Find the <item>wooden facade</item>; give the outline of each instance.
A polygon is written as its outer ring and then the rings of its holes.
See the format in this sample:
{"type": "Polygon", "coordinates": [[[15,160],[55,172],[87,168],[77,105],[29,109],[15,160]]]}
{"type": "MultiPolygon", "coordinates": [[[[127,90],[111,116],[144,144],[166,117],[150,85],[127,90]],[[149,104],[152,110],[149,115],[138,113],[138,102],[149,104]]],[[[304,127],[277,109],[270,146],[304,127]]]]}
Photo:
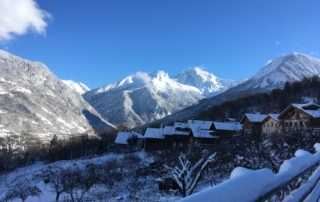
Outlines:
{"type": "Polygon", "coordinates": [[[267,115],[265,114],[245,114],[245,116],[241,119],[240,123],[243,124],[243,132],[246,134],[261,134],[262,132],[262,122],[267,115]]]}
{"type": "Polygon", "coordinates": [[[315,128],[320,128],[320,106],[317,104],[313,103],[310,103],[306,104],[292,104],[279,115],[279,119],[281,119],[283,125],[284,131],[294,130],[298,129],[315,128]]]}
{"type": "Polygon", "coordinates": [[[262,134],[266,135],[277,134],[281,133],[283,131],[283,127],[282,123],[280,119],[278,119],[279,114],[268,114],[266,118],[262,121],[262,134]]]}

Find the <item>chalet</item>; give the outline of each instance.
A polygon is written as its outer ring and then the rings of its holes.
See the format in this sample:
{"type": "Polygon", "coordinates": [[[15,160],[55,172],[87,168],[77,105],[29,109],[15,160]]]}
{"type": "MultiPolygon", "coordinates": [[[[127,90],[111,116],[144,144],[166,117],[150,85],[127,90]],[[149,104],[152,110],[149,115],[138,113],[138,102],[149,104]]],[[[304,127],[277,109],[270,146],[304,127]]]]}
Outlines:
{"type": "Polygon", "coordinates": [[[244,134],[261,134],[262,130],[262,122],[266,117],[268,115],[264,114],[252,114],[246,113],[242,119],[241,119],[240,123],[243,124],[243,130],[244,134]]]}
{"type": "Polygon", "coordinates": [[[160,127],[162,128],[147,128],[147,129],[144,135],[145,141],[145,149],[150,151],[151,150],[162,150],[166,148],[166,144],[164,133],[164,128],[160,127]]]}
{"type": "Polygon", "coordinates": [[[280,114],[278,118],[282,120],[283,126],[285,131],[296,129],[302,129],[320,127],[320,105],[313,103],[307,103],[305,104],[292,104],[288,107],[280,114]]]}
{"type": "Polygon", "coordinates": [[[198,128],[194,127],[192,128],[191,129],[192,133],[192,137],[190,139],[190,143],[194,142],[199,144],[204,147],[208,147],[214,145],[216,145],[218,142],[220,137],[216,135],[214,130],[209,130],[201,129],[199,126],[198,128]]]}
{"type": "Polygon", "coordinates": [[[124,148],[129,148],[128,141],[127,141],[128,139],[134,137],[132,136],[136,136],[138,139],[137,143],[135,144],[133,149],[142,149],[144,145],[144,136],[139,133],[132,131],[130,132],[118,132],[117,136],[115,140],[115,144],[120,148],[126,149],[124,148]]]}
{"type": "Polygon", "coordinates": [[[188,147],[190,142],[190,137],[192,137],[191,133],[192,133],[188,123],[176,122],[174,122],[174,125],[172,126],[171,139],[172,143],[173,141],[173,148],[182,149],[184,149],[188,147]]]}
{"type": "Polygon", "coordinates": [[[205,121],[197,120],[191,119],[193,120],[188,120],[188,124],[189,128],[199,128],[199,127],[203,130],[213,130],[213,121],[205,121]]]}
{"type": "Polygon", "coordinates": [[[221,137],[225,137],[234,135],[242,133],[243,129],[243,125],[238,122],[213,122],[213,130],[217,133],[215,134],[221,137]]]}
{"type": "Polygon", "coordinates": [[[236,119],[234,118],[228,117],[223,121],[228,122],[236,122],[236,119]]]}
{"type": "Polygon", "coordinates": [[[262,124],[262,134],[266,135],[277,134],[282,132],[283,130],[282,123],[280,119],[278,118],[279,116],[279,114],[269,114],[263,119],[262,124]]]}
{"type": "Polygon", "coordinates": [[[190,143],[192,143],[192,142],[201,144],[203,146],[210,146],[216,144],[219,138],[219,137],[215,135],[215,131],[213,131],[213,122],[211,121],[198,120],[192,119],[193,120],[188,120],[188,125],[191,130],[190,137],[190,143]]]}

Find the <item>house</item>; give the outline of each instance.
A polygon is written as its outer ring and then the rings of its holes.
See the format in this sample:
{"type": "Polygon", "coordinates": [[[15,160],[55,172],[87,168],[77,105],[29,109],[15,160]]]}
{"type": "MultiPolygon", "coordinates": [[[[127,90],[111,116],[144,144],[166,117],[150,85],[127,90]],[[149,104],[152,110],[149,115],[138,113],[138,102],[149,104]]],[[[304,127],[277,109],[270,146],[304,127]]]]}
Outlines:
{"type": "Polygon", "coordinates": [[[217,133],[215,134],[221,137],[225,137],[234,135],[242,133],[243,129],[243,125],[238,122],[213,122],[213,130],[217,133]]]}
{"type": "Polygon", "coordinates": [[[279,114],[268,114],[262,122],[262,134],[269,135],[274,134],[278,134],[282,132],[283,130],[282,123],[280,119],[278,118],[279,116],[279,114]]]}
{"type": "Polygon", "coordinates": [[[301,104],[292,104],[288,107],[280,114],[278,118],[282,120],[284,131],[287,131],[295,129],[302,129],[320,127],[320,105],[312,102],[311,103],[301,104]]]}
{"type": "Polygon", "coordinates": [[[262,121],[265,119],[267,115],[265,114],[252,114],[246,113],[242,119],[241,119],[240,123],[243,124],[243,130],[244,134],[261,134],[262,130],[262,121]]]}
{"type": "Polygon", "coordinates": [[[129,148],[128,139],[134,137],[135,135],[138,139],[135,145],[132,145],[135,147],[132,149],[142,149],[144,146],[144,136],[139,133],[132,131],[128,132],[118,132],[117,136],[115,140],[115,144],[120,148],[125,149],[125,148],[129,148]]]}
{"type": "Polygon", "coordinates": [[[214,130],[213,129],[213,122],[211,121],[205,121],[197,120],[191,119],[193,120],[188,120],[188,125],[191,130],[190,137],[190,143],[195,142],[200,143],[201,146],[211,146],[217,144],[217,141],[218,143],[220,137],[216,135],[214,130]]]}
{"type": "Polygon", "coordinates": [[[160,127],[162,128],[147,128],[147,129],[144,135],[145,141],[145,149],[150,151],[151,150],[162,150],[166,148],[167,148],[166,142],[164,134],[164,128],[160,127]]]}
{"type": "Polygon", "coordinates": [[[228,117],[223,121],[228,122],[236,122],[236,119],[234,118],[228,117]]]}
{"type": "Polygon", "coordinates": [[[217,144],[219,140],[220,137],[216,135],[216,131],[212,130],[201,129],[200,127],[196,128],[197,127],[192,127],[194,128],[191,128],[192,133],[192,137],[190,139],[190,143],[194,142],[199,144],[203,147],[209,147],[217,144]]]}
{"type": "Polygon", "coordinates": [[[182,149],[184,149],[188,147],[190,142],[190,137],[192,137],[192,132],[190,128],[188,123],[176,122],[174,122],[174,125],[172,126],[171,139],[172,143],[173,141],[173,148],[182,149]]]}
{"type": "Polygon", "coordinates": [[[189,128],[197,128],[199,127],[204,130],[212,130],[213,128],[213,121],[197,120],[191,119],[193,120],[188,120],[188,124],[189,128]]]}

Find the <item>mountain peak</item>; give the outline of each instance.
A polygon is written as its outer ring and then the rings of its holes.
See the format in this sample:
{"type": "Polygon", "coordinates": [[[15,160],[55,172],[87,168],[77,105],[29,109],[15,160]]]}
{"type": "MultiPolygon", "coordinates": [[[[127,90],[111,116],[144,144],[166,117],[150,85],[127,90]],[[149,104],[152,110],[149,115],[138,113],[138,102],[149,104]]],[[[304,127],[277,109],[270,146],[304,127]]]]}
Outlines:
{"type": "Polygon", "coordinates": [[[193,86],[197,88],[201,91],[201,93],[207,97],[211,97],[220,93],[231,87],[232,87],[238,84],[238,83],[233,80],[229,79],[224,79],[218,78],[214,75],[213,74],[206,71],[199,67],[190,67],[186,69],[185,69],[179,73],[179,74],[174,77],[178,82],[183,84],[193,86]]]}
{"type": "Polygon", "coordinates": [[[149,76],[152,78],[156,78],[160,80],[162,80],[164,78],[169,78],[169,77],[168,73],[165,72],[161,70],[160,70],[153,72],[149,73],[149,76]]]}
{"type": "Polygon", "coordinates": [[[84,94],[85,92],[90,91],[90,88],[88,87],[84,84],[80,82],[76,82],[72,80],[60,80],[67,85],[74,91],[80,94],[84,94]]]}
{"type": "Polygon", "coordinates": [[[281,86],[287,81],[291,82],[300,80],[305,77],[310,77],[316,75],[320,75],[320,60],[312,57],[308,55],[295,52],[291,53],[277,58],[264,67],[259,70],[259,72],[250,79],[256,83],[256,88],[277,87],[281,86]]]}

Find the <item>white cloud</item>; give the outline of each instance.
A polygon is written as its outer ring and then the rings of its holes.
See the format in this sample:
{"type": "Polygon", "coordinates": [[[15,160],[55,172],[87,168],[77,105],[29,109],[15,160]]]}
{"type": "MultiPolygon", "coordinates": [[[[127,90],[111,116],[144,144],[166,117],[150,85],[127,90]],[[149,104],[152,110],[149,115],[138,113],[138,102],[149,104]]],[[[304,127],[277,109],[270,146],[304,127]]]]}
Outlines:
{"type": "Polygon", "coordinates": [[[151,83],[151,79],[152,80],[148,73],[142,72],[137,72],[135,76],[140,79],[146,84],[147,84],[151,83]]]}
{"type": "Polygon", "coordinates": [[[270,64],[273,60],[268,60],[266,64],[266,65],[270,64]]]}
{"type": "Polygon", "coordinates": [[[47,12],[43,10],[41,10],[35,0],[0,0],[0,41],[8,41],[13,39],[17,35],[21,35],[25,34],[30,31],[34,31],[39,34],[44,35],[47,24],[46,20],[51,19],[51,15],[47,12]]]}
{"type": "Polygon", "coordinates": [[[274,44],[279,45],[280,43],[280,41],[276,41],[276,43],[274,44]]]}

